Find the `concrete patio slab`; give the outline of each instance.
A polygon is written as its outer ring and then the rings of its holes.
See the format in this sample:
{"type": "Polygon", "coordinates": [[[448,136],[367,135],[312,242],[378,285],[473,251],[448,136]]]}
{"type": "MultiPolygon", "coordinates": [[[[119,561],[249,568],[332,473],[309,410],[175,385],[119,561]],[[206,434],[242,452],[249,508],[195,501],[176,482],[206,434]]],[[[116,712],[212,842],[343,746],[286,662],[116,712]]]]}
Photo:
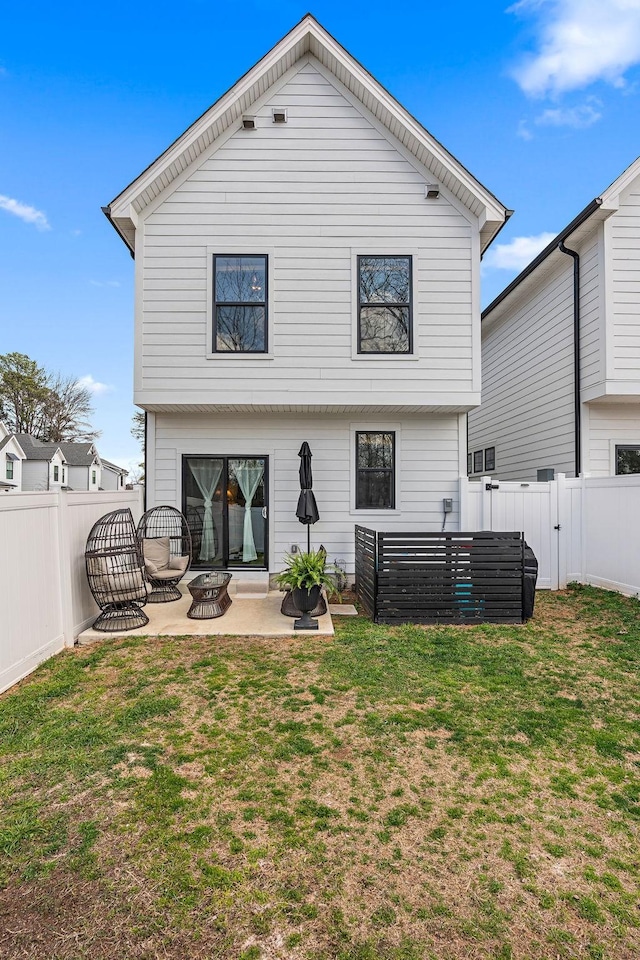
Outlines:
{"type": "Polygon", "coordinates": [[[358,611],[354,605],[345,603],[331,603],[328,605],[329,613],[333,616],[358,616],[358,611]]]}
{"type": "Polygon", "coordinates": [[[89,644],[103,639],[131,636],[236,636],[277,637],[333,636],[334,631],[330,612],[318,618],[318,631],[294,631],[294,619],[280,614],[283,593],[276,591],[271,592],[264,598],[232,598],[232,604],[223,616],[215,619],[193,620],[186,616],[191,603],[191,595],[183,593],[182,599],[170,603],[158,604],[148,604],[143,608],[150,621],[147,625],[136,630],[108,633],[87,629],[77,638],[80,644],[89,644]]]}

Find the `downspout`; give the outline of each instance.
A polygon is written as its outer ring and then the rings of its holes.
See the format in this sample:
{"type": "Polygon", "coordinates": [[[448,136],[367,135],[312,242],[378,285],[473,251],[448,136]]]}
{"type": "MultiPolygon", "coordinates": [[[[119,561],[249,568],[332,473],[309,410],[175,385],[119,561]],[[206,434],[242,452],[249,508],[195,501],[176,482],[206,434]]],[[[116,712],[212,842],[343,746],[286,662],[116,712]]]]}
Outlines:
{"type": "Polygon", "coordinates": [[[573,258],[573,325],[574,389],[574,435],[575,457],[575,476],[580,477],[582,459],[581,454],[581,401],[580,378],[580,258],[577,252],[566,247],[562,240],[557,247],[561,252],[573,258]]]}

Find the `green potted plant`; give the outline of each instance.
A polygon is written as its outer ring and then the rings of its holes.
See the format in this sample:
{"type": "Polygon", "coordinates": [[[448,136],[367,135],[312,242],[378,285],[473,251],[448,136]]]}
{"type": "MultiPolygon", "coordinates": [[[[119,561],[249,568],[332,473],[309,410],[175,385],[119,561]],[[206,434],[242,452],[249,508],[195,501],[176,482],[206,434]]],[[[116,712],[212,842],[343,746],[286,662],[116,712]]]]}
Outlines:
{"type": "Polygon", "coordinates": [[[303,552],[293,555],[289,554],[285,556],[286,569],[277,576],[277,582],[280,587],[290,587],[296,608],[302,613],[302,617],[294,621],[294,629],[318,629],[318,621],[310,616],[310,612],[315,608],[318,602],[322,588],[326,588],[328,594],[333,595],[336,591],[335,585],[326,564],[326,553],[323,549],[317,551],[303,552]]]}

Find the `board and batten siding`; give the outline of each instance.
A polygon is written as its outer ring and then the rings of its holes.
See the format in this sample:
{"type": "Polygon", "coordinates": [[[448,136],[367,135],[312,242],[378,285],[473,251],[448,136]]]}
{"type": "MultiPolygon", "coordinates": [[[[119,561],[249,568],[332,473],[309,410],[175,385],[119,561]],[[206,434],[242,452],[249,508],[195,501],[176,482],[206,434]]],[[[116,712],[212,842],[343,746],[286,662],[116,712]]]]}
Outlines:
{"type": "Polygon", "coordinates": [[[611,329],[609,343],[612,356],[608,364],[608,378],[618,381],[630,381],[638,385],[633,393],[640,399],[640,176],[621,193],[619,207],[608,223],[608,243],[611,262],[611,279],[612,291],[610,305],[614,315],[610,318],[611,329]]]}
{"type": "Polygon", "coordinates": [[[432,201],[425,200],[425,184],[431,178],[330,73],[309,55],[261,100],[255,110],[257,129],[225,136],[144,213],[137,237],[138,331],[135,402],[148,407],[187,403],[361,405],[390,403],[463,407],[478,401],[479,355],[478,226],[472,215],[444,195],[432,201]],[[361,358],[355,353],[356,291],[356,255],[360,253],[413,254],[415,357],[361,358]],[[270,301],[269,336],[271,357],[211,356],[211,257],[213,253],[269,254],[270,301]],[[287,108],[288,123],[272,124],[270,112],[274,106],[287,108]]]}
{"type": "Polygon", "coordinates": [[[443,517],[442,497],[452,497],[454,510],[447,518],[447,529],[457,529],[459,514],[459,417],[455,415],[414,415],[387,419],[322,415],[214,415],[210,414],[156,414],[155,419],[155,479],[147,494],[148,507],[160,502],[181,507],[182,455],[263,455],[269,457],[269,520],[270,570],[281,570],[282,560],[293,544],[306,545],[306,529],[295,518],[299,489],[299,448],[306,439],[312,448],[313,484],[321,519],[312,529],[312,546],[325,545],[330,559],[345,558],[350,572],[354,569],[354,524],[365,523],[386,530],[440,530],[443,517]],[[360,511],[354,510],[355,430],[396,431],[396,510],[360,511]]]}
{"type": "Polygon", "coordinates": [[[495,477],[505,480],[535,481],[538,469],[547,467],[573,476],[573,305],[572,262],[566,257],[566,263],[559,262],[549,277],[522,297],[516,298],[509,308],[483,332],[482,357],[483,382],[481,407],[469,413],[469,452],[495,446],[496,462],[495,477]]]}

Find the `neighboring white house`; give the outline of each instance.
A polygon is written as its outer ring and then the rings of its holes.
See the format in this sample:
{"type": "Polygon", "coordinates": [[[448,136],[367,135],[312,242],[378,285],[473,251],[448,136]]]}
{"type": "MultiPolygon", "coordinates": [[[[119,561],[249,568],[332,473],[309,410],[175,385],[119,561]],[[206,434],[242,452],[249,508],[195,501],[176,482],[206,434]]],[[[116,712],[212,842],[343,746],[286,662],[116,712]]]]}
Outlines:
{"type": "Polygon", "coordinates": [[[20,491],[22,487],[22,463],[26,458],[24,451],[16,437],[9,431],[4,422],[0,420],[0,492],[20,491]]]}
{"type": "Polygon", "coordinates": [[[469,415],[469,474],[487,473],[504,480],[532,481],[549,478],[551,471],[598,476],[640,472],[640,162],[639,158],[599,197],[592,201],[484,311],[482,322],[482,405],[469,415]]]}
{"type": "Polygon", "coordinates": [[[61,443],[60,447],[68,466],[68,476],[67,485],[74,490],[98,491],[102,486],[102,463],[97,450],[93,442],[76,442],[61,443]]]}
{"type": "Polygon", "coordinates": [[[59,444],[40,441],[28,434],[14,434],[24,452],[25,458],[22,463],[22,491],[34,491],[57,490],[68,485],[68,467],[63,453],[59,444]]]}
{"type": "Polygon", "coordinates": [[[101,488],[108,491],[125,489],[128,472],[127,470],[118,466],[101,457],[101,465],[102,469],[101,476],[101,488]]]}
{"type": "Polygon", "coordinates": [[[458,525],[458,477],[466,470],[466,413],[480,402],[480,257],[508,216],[505,207],[383,89],[309,14],[104,210],[135,257],[135,403],[147,412],[146,461],[147,504],[168,503],[185,510],[195,538],[195,567],[277,570],[293,544],[306,544],[306,530],[295,520],[301,442],[310,442],[320,521],[312,530],[312,543],[353,566],[354,525],[361,523],[388,529],[440,530],[445,497],[454,500],[447,526],[458,525]]]}

